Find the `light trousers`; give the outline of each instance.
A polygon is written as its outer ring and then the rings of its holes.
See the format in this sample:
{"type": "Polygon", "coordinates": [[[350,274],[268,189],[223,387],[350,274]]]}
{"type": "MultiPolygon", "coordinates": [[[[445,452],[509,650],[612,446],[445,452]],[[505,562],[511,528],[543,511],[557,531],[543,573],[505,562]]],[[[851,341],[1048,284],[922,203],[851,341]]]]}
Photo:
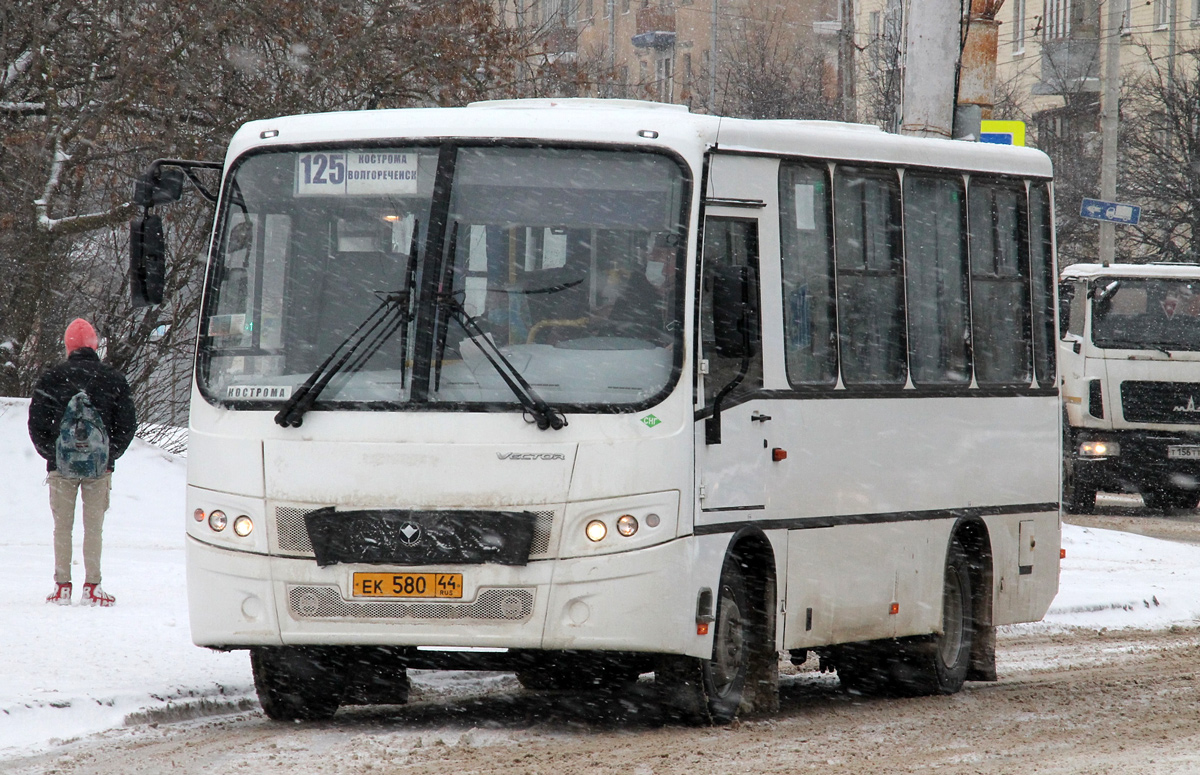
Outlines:
{"type": "Polygon", "coordinates": [[[55,583],[71,583],[72,539],[77,494],[82,497],[84,534],[83,549],[85,572],[85,584],[99,584],[101,580],[102,531],[105,514],[109,505],[111,484],[111,473],[92,479],[75,479],[64,477],[56,471],[50,471],[48,477],[51,510],[54,522],[55,583]]]}

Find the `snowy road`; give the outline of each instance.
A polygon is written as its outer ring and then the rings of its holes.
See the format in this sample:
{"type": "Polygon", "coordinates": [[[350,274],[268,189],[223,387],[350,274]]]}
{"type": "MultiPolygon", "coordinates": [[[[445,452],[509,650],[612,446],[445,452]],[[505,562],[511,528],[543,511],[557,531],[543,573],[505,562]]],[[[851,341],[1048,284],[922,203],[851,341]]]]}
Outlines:
{"type": "Polygon", "coordinates": [[[0,763],[4,775],[58,775],[264,773],[393,773],[443,775],[454,773],[586,773],[654,775],[672,773],[939,773],[1192,773],[1200,770],[1200,629],[1177,628],[1160,631],[1027,631],[1004,634],[999,645],[1001,680],[993,684],[970,684],[957,696],[908,699],[866,699],[843,694],[835,678],[812,671],[813,661],[783,680],[781,712],[770,717],[749,719],[727,728],[693,728],[660,723],[652,707],[634,699],[524,693],[510,676],[500,674],[457,691],[441,676],[429,676],[424,698],[402,708],[360,708],[342,712],[331,722],[304,725],[271,723],[257,711],[206,720],[116,730],[63,746],[53,752],[0,763]]]}

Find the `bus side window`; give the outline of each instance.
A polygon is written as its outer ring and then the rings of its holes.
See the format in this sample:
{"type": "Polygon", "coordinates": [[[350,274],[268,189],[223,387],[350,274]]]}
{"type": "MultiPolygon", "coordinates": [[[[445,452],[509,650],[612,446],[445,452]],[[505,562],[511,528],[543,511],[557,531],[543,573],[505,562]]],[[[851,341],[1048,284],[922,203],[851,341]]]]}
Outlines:
{"type": "MultiPolygon", "coordinates": [[[[706,406],[711,404],[718,393],[737,378],[742,362],[740,358],[722,356],[717,352],[714,319],[713,296],[713,279],[720,267],[745,266],[756,276],[758,271],[758,225],[756,220],[720,217],[709,217],[705,219],[703,257],[704,264],[701,303],[701,319],[702,357],[708,361],[709,369],[704,381],[706,406]]],[[[723,402],[727,405],[730,398],[759,389],[762,383],[761,353],[750,358],[748,371],[736,388],[723,402]]]]}
{"type": "Polygon", "coordinates": [[[789,382],[794,385],[835,385],[837,378],[837,359],[835,321],[835,296],[832,235],[830,219],[830,190],[827,167],[782,163],[779,177],[781,254],[783,285],[785,359],[789,382]]]}
{"type": "Polygon", "coordinates": [[[963,178],[907,172],[904,179],[905,237],[906,275],[912,380],[915,385],[970,384],[970,367],[968,356],[969,320],[965,233],[965,192],[963,178]]]}
{"type": "Polygon", "coordinates": [[[903,386],[907,376],[899,178],[893,169],[840,167],[835,172],[834,198],[839,341],[842,379],[845,386],[903,386]]]}
{"type": "Polygon", "coordinates": [[[1052,220],[1051,216],[1049,184],[1037,181],[1029,183],[1029,232],[1034,358],[1038,383],[1042,387],[1051,387],[1055,383],[1057,351],[1054,339],[1054,312],[1052,290],[1054,286],[1053,265],[1052,220]]]}
{"type": "Polygon", "coordinates": [[[968,190],[968,214],[971,282],[973,361],[976,381],[980,386],[997,385],[1028,386],[1032,381],[1030,326],[1026,208],[1024,186],[1005,181],[972,178],[968,190]]]}

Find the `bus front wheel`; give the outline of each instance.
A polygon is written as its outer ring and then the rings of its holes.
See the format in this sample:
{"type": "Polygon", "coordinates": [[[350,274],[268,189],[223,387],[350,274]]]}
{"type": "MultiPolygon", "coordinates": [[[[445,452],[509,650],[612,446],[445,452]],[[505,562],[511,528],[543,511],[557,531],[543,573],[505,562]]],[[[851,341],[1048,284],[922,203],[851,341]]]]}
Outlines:
{"type": "Polygon", "coordinates": [[[321,720],[332,717],[340,705],[344,686],[345,670],[335,655],[321,649],[300,647],[259,647],[250,649],[254,682],[261,706],[268,717],[276,721],[321,720]]]}
{"type": "Polygon", "coordinates": [[[656,680],[665,702],[691,721],[720,725],[730,723],[736,716],[741,705],[751,667],[755,630],[748,602],[745,580],[736,557],[731,556],[723,566],[713,625],[713,656],[707,660],[679,657],[666,658],[656,671],[656,680]]]}

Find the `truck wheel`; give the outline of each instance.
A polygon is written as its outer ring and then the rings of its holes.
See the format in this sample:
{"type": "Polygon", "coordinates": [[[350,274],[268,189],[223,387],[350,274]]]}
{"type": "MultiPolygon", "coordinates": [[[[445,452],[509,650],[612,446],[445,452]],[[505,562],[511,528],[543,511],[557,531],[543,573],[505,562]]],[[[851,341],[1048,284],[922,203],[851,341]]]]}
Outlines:
{"type": "Polygon", "coordinates": [[[1096,497],[1097,491],[1095,487],[1080,481],[1074,461],[1068,458],[1064,460],[1063,471],[1062,504],[1064,512],[1072,514],[1090,514],[1095,511],[1096,497]]]}
{"type": "Polygon", "coordinates": [[[1200,498],[1196,491],[1192,490],[1165,487],[1148,489],[1142,493],[1143,500],[1147,508],[1167,511],[1172,510],[1195,509],[1200,498]]]}
{"type": "Polygon", "coordinates": [[[332,717],[340,705],[344,686],[345,669],[332,653],[315,648],[293,647],[260,647],[251,649],[251,664],[255,685],[261,706],[268,717],[276,721],[321,720],[332,717]]]}

